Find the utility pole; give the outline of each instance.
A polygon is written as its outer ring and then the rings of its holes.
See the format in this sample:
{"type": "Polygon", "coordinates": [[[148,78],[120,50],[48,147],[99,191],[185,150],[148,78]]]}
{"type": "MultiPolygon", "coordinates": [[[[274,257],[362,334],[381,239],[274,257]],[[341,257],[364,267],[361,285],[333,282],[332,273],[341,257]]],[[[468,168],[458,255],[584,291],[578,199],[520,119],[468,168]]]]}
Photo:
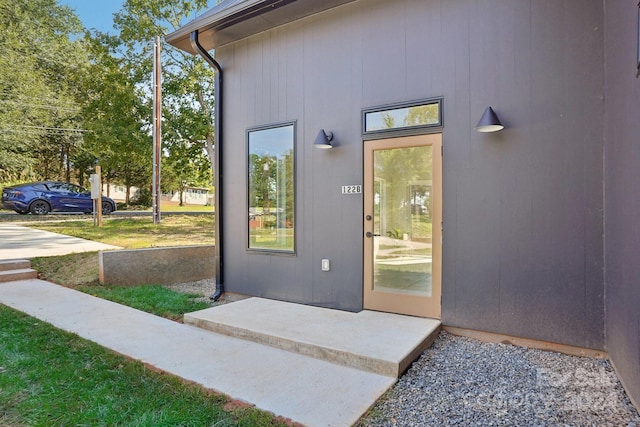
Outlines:
{"type": "Polygon", "coordinates": [[[160,184],[161,154],[161,112],[161,101],[162,97],[161,90],[161,64],[160,57],[161,49],[160,38],[158,35],[154,42],[153,73],[153,145],[154,143],[153,158],[152,197],[153,203],[153,224],[160,224],[160,203],[161,189],[160,184]]]}

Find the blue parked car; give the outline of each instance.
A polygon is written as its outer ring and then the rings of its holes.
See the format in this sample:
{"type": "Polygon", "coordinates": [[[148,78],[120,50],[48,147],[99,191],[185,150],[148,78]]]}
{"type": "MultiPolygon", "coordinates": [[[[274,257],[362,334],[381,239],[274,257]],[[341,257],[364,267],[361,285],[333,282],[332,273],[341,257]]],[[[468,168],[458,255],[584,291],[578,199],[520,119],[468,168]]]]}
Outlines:
{"type": "MultiPolygon", "coordinates": [[[[4,188],[2,192],[2,207],[16,212],[20,214],[26,214],[30,212],[35,215],[44,215],[50,212],[68,212],[93,213],[93,201],[91,197],[91,192],[80,186],[64,182],[50,181],[43,181],[18,185],[4,188]]],[[[116,210],[116,203],[110,198],[102,196],[102,214],[110,214],[116,210]]]]}

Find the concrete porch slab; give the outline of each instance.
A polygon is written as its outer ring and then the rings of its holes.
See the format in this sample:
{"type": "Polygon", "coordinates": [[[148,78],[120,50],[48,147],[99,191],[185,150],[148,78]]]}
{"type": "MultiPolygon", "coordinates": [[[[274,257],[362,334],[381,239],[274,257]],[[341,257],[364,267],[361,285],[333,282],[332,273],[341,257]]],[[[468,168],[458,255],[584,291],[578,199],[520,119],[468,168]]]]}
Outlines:
{"type": "Polygon", "coordinates": [[[250,298],[184,315],[184,322],[218,333],[248,340],[338,364],[396,378],[427,348],[431,345],[439,332],[441,324],[438,320],[371,311],[355,313],[260,298],[250,298]]]}

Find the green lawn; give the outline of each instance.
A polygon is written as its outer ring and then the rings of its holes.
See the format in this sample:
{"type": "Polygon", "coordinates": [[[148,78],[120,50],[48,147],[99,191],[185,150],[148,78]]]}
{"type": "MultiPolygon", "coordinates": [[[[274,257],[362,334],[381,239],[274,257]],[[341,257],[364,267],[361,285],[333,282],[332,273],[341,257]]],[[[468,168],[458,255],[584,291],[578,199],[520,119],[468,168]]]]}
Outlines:
{"type": "Polygon", "coordinates": [[[181,321],[185,313],[192,312],[212,307],[210,303],[195,300],[203,296],[198,294],[187,294],[174,291],[159,285],[152,285],[128,287],[118,286],[90,285],[84,285],[76,288],[76,289],[89,294],[125,305],[172,320],[181,321]]]}
{"type": "Polygon", "coordinates": [[[185,382],[176,377],[150,370],[142,363],[125,358],[77,336],[57,329],[48,324],[6,307],[0,305],[0,414],[0,426],[217,426],[285,426],[285,424],[268,413],[230,402],[226,397],[185,382]]]}
{"type": "Polygon", "coordinates": [[[203,296],[198,294],[187,294],[174,291],[159,285],[147,284],[140,284],[140,286],[107,286],[99,284],[98,275],[98,256],[96,252],[90,252],[58,256],[33,258],[32,267],[38,271],[41,278],[71,288],[105,299],[173,320],[182,321],[183,314],[211,307],[210,303],[195,300],[203,296]]]}
{"type": "MultiPolygon", "coordinates": [[[[169,205],[161,204],[161,213],[164,212],[214,212],[215,210],[213,206],[189,205],[182,206],[176,205],[169,205]]],[[[147,209],[148,211],[152,211],[152,209],[147,209]]]]}
{"type": "Polygon", "coordinates": [[[30,222],[26,224],[30,227],[82,238],[130,249],[165,246],[177,246],[207,244],[215,244],[215,215],[172,215],[161,219],[160,224],[153,224],[151,217],[139,217],[127,218],[105,217],[101,227],[94,226],[92,219],[73,219],[57,222],[48,221],[30,222]]]}

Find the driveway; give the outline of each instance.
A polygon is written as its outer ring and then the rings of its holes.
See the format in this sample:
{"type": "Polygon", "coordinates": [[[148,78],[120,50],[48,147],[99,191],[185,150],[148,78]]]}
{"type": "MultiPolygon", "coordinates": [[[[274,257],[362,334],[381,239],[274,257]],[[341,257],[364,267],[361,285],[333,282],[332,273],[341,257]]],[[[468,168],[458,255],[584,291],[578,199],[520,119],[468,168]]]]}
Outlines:
{"type": "Polygon", "coordinates": [[[112,249],[120,249],[119,247],[78,238],[8,223],[0,223],[0,260],[15,259],[29,259],[37,257],[61,255],[73,253],[87,252],[112,249]]]}

